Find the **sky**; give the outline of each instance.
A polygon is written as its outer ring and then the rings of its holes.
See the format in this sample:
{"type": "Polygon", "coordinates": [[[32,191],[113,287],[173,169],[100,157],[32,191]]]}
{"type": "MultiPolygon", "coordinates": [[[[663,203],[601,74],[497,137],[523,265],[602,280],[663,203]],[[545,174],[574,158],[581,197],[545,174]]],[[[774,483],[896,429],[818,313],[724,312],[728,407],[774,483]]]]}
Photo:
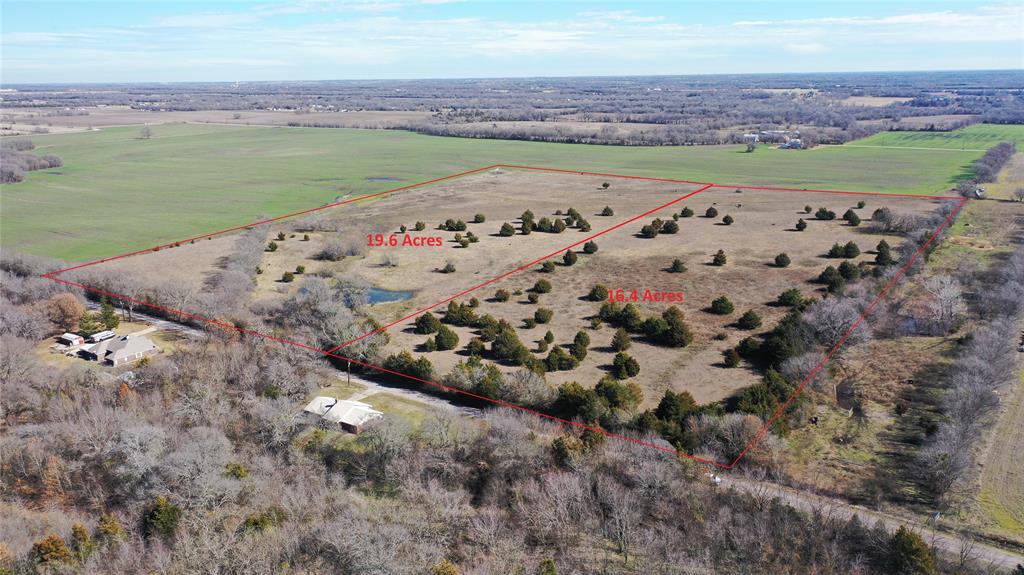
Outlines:
{"type": "Polygon", "coordinates": [[[619,1],[323,0],[275,1],[98,1],[4,0],[0,5],[0,84],[27,83],[230,81],[645,75],[988,69],[1024,69],[1024,3],[948,1],[902,2],[875,0],[736,1],[728,0],[619,1]]]}

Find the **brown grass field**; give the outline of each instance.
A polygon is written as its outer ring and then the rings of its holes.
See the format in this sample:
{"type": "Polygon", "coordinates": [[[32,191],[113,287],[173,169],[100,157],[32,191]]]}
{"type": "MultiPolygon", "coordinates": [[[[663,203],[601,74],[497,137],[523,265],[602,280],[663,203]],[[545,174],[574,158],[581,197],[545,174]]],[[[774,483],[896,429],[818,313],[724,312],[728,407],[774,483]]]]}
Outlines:
{"type": "MultiPolygon", "coordinates": [[[[325,211],[341,231],[310,233],[310,241],[302,241],[296,221],[268,224],[268,237],[297,235],[279,243],[278,251],[264,253],[253,299],[264,302],[279,301],[298,290],[302,280],[282,284],[281,274],[303,264],[307,272],[355,279],[378,288],[415,292],[410,300],[371,306],[369,312],[385,325],[554,252],[555,273],[542,273],[538,263],[458,299],[479,298],[478,312],[510,321],[531,351],[550,329],[558,345],[568,345],[577,331],[586,331],[593,340],[587,358],[574,370],[547,374],[553,384],[571,381],[594,385],[606,371],[615,353],[608,347],[615,329],[607,325],[594,330],[589,326],[600,305],[583,297],[597,283],[612,289],[682,292],[685,300],[679,305],[696,337],[690,346],[677,349],[658,347],[635,338],[630,352],[641,364],[637,381],[645,391],[645,408],[655,404],[665,389],[687,390],[700,402],[718,401],[757,381],[759,375],[744,368],[729,369],[721,366],[722,351],[752,333],[732,326],[741,313],[752,308],[765,319],[761,330],[770,329],[786,310],[770,305],[780,293],[795,286],[808,295],[822,289],[812,281],[826,267],[842,261],[824,257],[832,243],[858,242],[863,254],[855,261],[872,259],[870,251],[883,236],[894,246],[899,238],[868,233],[866,223],[855,229],[841,220],[817,221],[803,206],[826,207],[840,214],[853,207],[866,222],[875,208],[887,206],[900,213],[923,213],[936,208],[934,199],[712,188],[595,238],[600,250],[591,256],[580,252],[576,266],[561,266],[562,249],[698,189],[694,185],[513,170],[495,170],[325,211]],[[412,237],[442,237],[442,247],[372,247],[335,263],[313,259],[328,241],[338,235],[355,245],[365,246],[367,233],[392,234],[404,223],[411,229],[417,220],[426,222],[426,231],[408,233],[412,237]],[[536,232],[529,235],[497,236],[501,223],[510,222],[518,229],[518,216],[529,208],[538,220],[574,206],[593,227],[589,233],[570,228],[560,234],[536,232]],[[481,240],[464,249],[454,242],[455,233],[436,229],[447,218],[471,220],[476,212],[486,215],[486,223],[467,225],[481,240]],[[679,218],[680,232],[651,239],[639,238],[640,227],[657,217],[668,221],[686,205],[695,211],[695,218],[679,218]],[[553,322],[526,330],[522,322],[541,306],[555,311],[553,322]],[[737,310],[729,316],[712,315],[704,309],[721,294],[733,301],[737,310]],[[542,277],[554,286],[535,306],[527,301],[528,289],[542,277]],[[503,304],[491,300],[497,288],[522,292],[503,304]],[[777,269],[771,262],[779,252],[789,253],[792,265],[777,269]],[[729,263],[720,267],[709,265],[716,250],[724,249],[729,263]],[[688,269],[683,274],[666,271],[675,257],[684,261],[688,269]],[[803,233],[792,229],[799,217],[810,223],[803,233]],[[455,274],[438,273],[449,261],[457,268],[455,274]],[[717,219],[702,217],[712,205],[719,211],[717,219]],[[607,205],[614,209],[614,216],[596,215],[607,205]],[[727,213],[736,220],[730,227],[720,221],[727,213]],[[398,265],[383,265],[386,256],[398,265]],[[857,211],[859,199],[867,204],[857,211]]],[[[201,290],[203,278],[215,272],[234,241],[228,236],[104,264],[156,281],[183,281],[201,290]]],[[[427,336],[412,333],[412,318],[392,327],[388,353],[406,349],[419,351],[427,336]]],[[[454,328],[461,338],[457,350],[426,353],[440,375],[464,357],[464,347],[475,334],[470,328],[454,328]]],[[[645,316],[659,314],[671,304],[637,302],[645,316]]]]}

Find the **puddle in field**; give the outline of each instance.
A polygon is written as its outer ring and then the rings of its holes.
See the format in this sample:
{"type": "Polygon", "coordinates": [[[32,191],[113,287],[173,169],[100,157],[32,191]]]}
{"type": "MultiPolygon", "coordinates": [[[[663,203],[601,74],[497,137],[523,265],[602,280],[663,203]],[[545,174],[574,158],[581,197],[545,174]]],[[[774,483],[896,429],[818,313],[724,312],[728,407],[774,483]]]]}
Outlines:
{"type": "Polygon", "coordinates": [[[403,179],[391,177],[366,177],[364,180],[374,182],[400,182],[404,181],[403,179]]]}
{"type": "Polygon", "coordinates": [[[414,295],[414,291],[398,291],[386,290],[374,287],[372,287],[367,290],[368,301],[370,305],[408,300],[414,295]]]}

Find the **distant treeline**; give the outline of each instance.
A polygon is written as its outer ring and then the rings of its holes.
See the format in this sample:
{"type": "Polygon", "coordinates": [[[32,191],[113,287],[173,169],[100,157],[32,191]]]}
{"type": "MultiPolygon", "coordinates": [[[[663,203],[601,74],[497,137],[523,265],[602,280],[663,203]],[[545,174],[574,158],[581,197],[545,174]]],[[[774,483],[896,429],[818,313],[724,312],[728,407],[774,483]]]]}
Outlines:
{"type": "MultiPolygon", "coordinates": [[[[20,86],[5,98],[4,107],[10,111],[21,107],[80,110],[95,105],[121,105],[147,111],[271,110],[304,113],[359,111],[415,111],[432,113],[427,120],[393,120],[375,127],[399,128],[448,136],[632,145],[716,144],[742,141],[743,133],[765,130],[799,130],[804,143],[837,143],[906,125],[926,129],[952,129],[973,122],[1024,123],[1024,94],[1011,72],[961,72],[570,78],[246,83],[73,86],[20,86]],[[877,101],[872,106],[846,99],[857,95],[900,99],[889,102],[877,101]],[[928,118],[902,124],[903,119],[928,118]]],[[[314,119],[297,118],[295,125],[315,127],[342,127],[314,119]]]]}

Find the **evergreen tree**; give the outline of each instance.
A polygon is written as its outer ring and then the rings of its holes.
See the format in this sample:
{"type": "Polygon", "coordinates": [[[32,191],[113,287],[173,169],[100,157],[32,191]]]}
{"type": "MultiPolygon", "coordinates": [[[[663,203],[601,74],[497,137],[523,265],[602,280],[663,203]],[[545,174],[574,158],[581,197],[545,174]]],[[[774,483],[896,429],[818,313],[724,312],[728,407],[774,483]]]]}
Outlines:
{"type": "Polygon", "coordinates": [[[516,229],[512,225],[506,222],[502,224],[501,229],[500,227],[499,235],[503,237],[508,237],[514,235],[516,229]]]}
{"type": "Polygon", "coordinates": [[[416,318],[415,323],[415,332],[419,334],[430,334],[435,333],[442,324],[429,310],[416,318]]]}
{"type": "Polygon", "coordinates": [[[565,252],[563,256],[563,264],[566,266],[570,266],[574,265],[577,261],[578,257],[575,252],[570,249],[565,252]]]}
{"type": "Polygon", "coordinates": [[[890,541],[890,560],[894,573],[920,575],[935,575],[939,573],[936,560],[926,542],[917,534],[911,531],[904,526],[900,526],[890,541]]]}
{"type": "Polygon", "coordinates": [[[712,219],[717,217],[718,213],[717,209],[713,207],[709,207],[706,211],[705,213],[705,217],[708,218],[712,218],[712,219]]]}
{"type": "Polygon", "coordinates": [[[686,218],[693,217],[694,213],[692,209],[688,207],[684,207],[681,211],[679,215],[684,218],[686,218]]]}
{"type": "Polygon", "coordinates": [[[584,253],[589,254],[595,254],[598,250],[598,245],[593,241],[589,241],[584,244],[583,249],[584,253]]]}
{"type": "Polygon", "coordinates": [[[677,258],[678,259],[674,259],[669,269],[670,272],[675,273],[681,273],[686,271],[686,267],[682,260],[677,258]]]}
{"type": "Polygon", "coordinates": [[[852,241],[848,241],[843,247],[843,256],[847,258],[855,258],[859,256],[861,252],[858,245],[852,241]]]}
{"type": "Polygon", "coordinates": [[[615,332],[612,339],[611,345],[614,350],[619,352],[627,350],[631,347],[632,340],[628,332],[624,329],[618,328],[615,332]]]}
{"type": "Polygon", "coordinates": [[[605,206],[601,213],[602,216],[613,216],[614,214],[614,210],[609,206],[605,206]]]}
{"type": "Polygon", "coordinates": [[[576,335],[573,343],[570,349],[570,354],[579,361],[582,361],[586,357],[590,340],[589,336],[584,331],[579,331],[576,335]]]}
{"type": "Polygon", "coordinates": [[[458,345],[459,339],[458,335],[451,329],[444,325],[440,325],[434,338],[435,345],[437,350],[444,351],[455,349],[458,345]]]}
{"type": "Polygon", "coordinates": [[[722,220],[723,224],[727,225],[727,226],[732,224],[733,222],[734,224],[734,220],[731,215],[727,215],[722,220]]]}
{"type": "Polygon", "coordinates": [[[785,253],[781,253],[775,256],[774,262],[776,267],[783,268],[790,266],[791,261],[790,257],[785,253]]]}
{"type": "Polygon", "coordinates": [[[112,330],[119,326],[120,320],[114,309],[105,296],[104,296],[101,302],[100,324],[101,322],[106,330],[112,330]]]}
{"type": "Polygon", "coordinates": [[[712,260],[712,264],[716,266],[722,266],[726,265],[727,261],[726,255],[724,251],[720,249],[715,255],[712,260]]]}
{"type": "Polygon", "coordinates": [[[734,309],[734,305],[732,303],[725,295],[715,299],[711,304],[710,309],[711,313],[718,315],[727,315],[733,313],[734,309]]]}
{"type": "Polygon", "coordinates": [[[637,376],[641,368],[636,360],[624,352],[618,352],[613,359],[613,373],[618,380],[626,379],[637,376]]]}
{"type": "Polygon", "coordinates": [[[741,316],[737,322],[737,326],[742,329],[749,330],[756,329],[762,325],[762,320],[758,314],[752,310],[749,310],[741,316]]]}
{"type": "Polygon", "coordinates": [[[669,234],[676,234],[679,230],[678,224],[674,221],[668,221],[663,224],[660,233],[669,234]]]}
{"type": "Polygon", "coordinates": [[[796,231],[803,231],[807,228],[807,224],[806,221],[801,218],[802,219],[798,219],[798,221],[795,226],[796,231]]]}

